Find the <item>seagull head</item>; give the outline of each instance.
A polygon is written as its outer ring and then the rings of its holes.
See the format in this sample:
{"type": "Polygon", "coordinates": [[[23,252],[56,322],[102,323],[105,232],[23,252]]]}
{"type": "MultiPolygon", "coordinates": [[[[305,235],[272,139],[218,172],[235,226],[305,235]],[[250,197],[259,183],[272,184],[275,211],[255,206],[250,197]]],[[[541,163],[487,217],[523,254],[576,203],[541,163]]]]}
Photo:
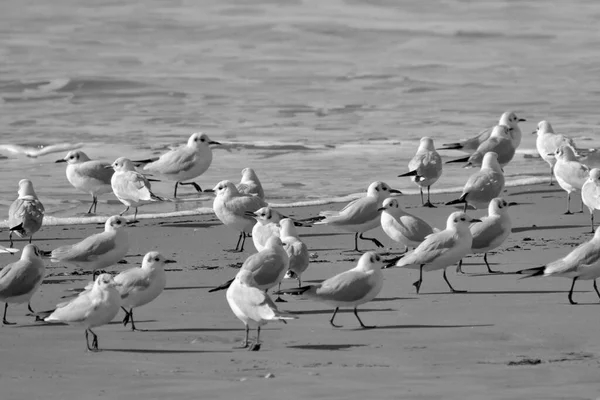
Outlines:
{"type": "Polygon", "coordinates": [[[515,113],[511,111],[506,111],[508,112],[503,113],[499,121],[499,125],[506,125],[510,127],[510,128],[514,128],[518,127],[518,123],[521,122],[525,122],[526,120],[527,119],[517,117],[515,113]]]}
{"type": "Polygon", "coordinates": [[[75,150],[68,152],[66,156],[62,159],[57,160],[55,163],[61,163],[76,164],[88,161],[91,159],[83,152],[78,150],[75,150]]]}
{"type": "Polygon", "coordinates": [[[220,182],[213,188],[213,190],[216,196],[230,196],[234,194],[238,194],[239,193],[235,186],[232,182],[227,180],[224,180],[220,182]]]}
{"type": "Polygon", "coordinates": [[[116,231],[124,228],[127,224],[126,219],[118,215],[114,215],[116,216],[110,216],[105,223],[105,231],[116,231]]]}
{"type": "Polygon", "coordinates": [[[454,212],[448,217],[447,222],[447,229],[454,229],[460,232],[470,232],[469,228],[470,224],[477,222],[481,222],[480,219],[473,218],[463,212],[454,212]]]}
{"type": "Polygon", "coordinates": [[[187,145],[189,147],[197,149],[203,147],[208,147],[212,144],[216,145],[220,145],[220,143],[215,141],[210,140],[210,138],[204,133],[200,132],[196,132],[191,135],[188,140],[187,145]]]}
{"type": "Polygon", "coordinates": [[[367,191],[367,195],[370,196],[375,197],[379,199],[384,199],[390,196],[391,193],[396,193],[401,194],[400,190],[392,189],[385,183],[380,181],[375,181],[369,185],[367,191]]]}
{"type": "Polygon", "coordinates": [[[383,201],[382,205],[383,206],[378,209],[378,211],[387,211],[393,214],[395,210],[399,210],[399,204],[397,199],[393,198],[388,198],[383,201]]]}
{"type": "Polygon", "coordinates": [[[21,179],[18,184],[19,187],[18,192],[19,197],[21,198],[25,196],[32,196],[37,198],[37,196],[34,190],[32,182],[28,179],[21,179]]]}
{"type": "Polygon", "coordinates": [[[548,121],[544,120],[543,120],[539,122],[535,131],[533,131],[533,134],[541,135],[545,133],[554,133],[553,129],[551,125],[548,121]]]}
{"type": "Polygon", "coordinates": [[[491,200],[488,207],[488,214],[491,215],[503,215],[507,213],[508,211],[509,203],[506,202],[503,198],[499,197],[498,197],[491,200]]]}
{"type": "Polygon", "coordinates": [[[135,171],[135,167],[132,161],[129,159],[125,157],[121,157],[117,159],[109,166],[106,166],[106,168],[111,168],[115,170],[116,172],[129,171],[135,171]]]}
{"type": "Polygon", "coordinates": [[[357,267],[363,270],[380,270],[383,266],[383,261],[380,255],[373,251],[370,251],[363,254],[360,258],[358,262],[357,267]]]}
{"type": "Polygon", "coordinates": [[[246,211],[246,215],[254,218],[263,225],[273,222],[274,223],[279,223],[278,213],[274,210],[267,206],[268,207],[263,207],[254,212],[250,211],[246,211]]]}
{"type": "Polygon", "coordinates": [[[162,254],[157,251],[151,251],[146,254],[143,259],[142,264],[142,268],[151,270],[159,267],[163,267],[165,263],[166,259],[162,254]]]}

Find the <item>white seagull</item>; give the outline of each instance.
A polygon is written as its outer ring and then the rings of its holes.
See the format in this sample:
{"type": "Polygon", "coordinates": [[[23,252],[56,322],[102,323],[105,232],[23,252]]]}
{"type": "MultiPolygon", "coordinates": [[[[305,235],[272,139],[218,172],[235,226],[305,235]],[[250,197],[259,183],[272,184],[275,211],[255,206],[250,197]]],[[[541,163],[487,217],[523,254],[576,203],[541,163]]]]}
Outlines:
{"type": "Polygon", "coordinates": [[[512,136],[512,131],[507,125],[498,125],[493,128],[490,137],[479,145],[475,152],[469,156],[448,161],[446,163],[468,162],[464,167],[477,167],[481,166],[484,155],[489,152],[494,152],[498,154],[498,163],[502,166],[507,165],[514,157],[516,149],[512,136]]]}
{"type": "Polygon", "coordinates": [[[415,155],[411,160],[408,165],[409,172],[398,176],[401,177],[412,177],[413,182],[419,186],[422,205],[426,207],[435,207],[430,200],[430,186],[434,184],[441,176],[443,167],[441,157],[435,149],[433,139],[424,136],[420,141],[419,147],[415,155]],[[424,202],[423,195],[423,187],[427,187],[427,202],[424,202]]]}
{"type": "Polygon", "coordinates": [[[595,168],[590,171],[589,176],[582,188],[581,193],[583,203],[588,207],[590,213],[591,221],[591,225],[592,233],[594,233],[594,210],[600,209],[600,169],[595,168]]]}
{"type": "Polygon", "coordinates": [[[241,194],[255,195],[264,200],[265,196],[261,183],[255,171],[251,168],[244,168],[241,173],[242,173],[242,177],[239,184],[236,185],[236,187],[241,194]]]}
{"type": "Polygon", "coordinates": [[[289,258],[289,268],[284,278],[296,278],[298,281],[298,286],[301,287],[301,276],[309,266],[310,259],[308,249],[305,243],[301,241],[300,237],[295,227],[294,221],[289,218],[285,218],[280,221],[280,238],[284,248],[289,258]]]}
{"type": "Polygon", "coordinates": [[[95,214],[99,195],[112,192],[111,179],[114,171],[108,168],[110,164],[90,159],[83,151],[77,150],[69,152],[64,158],[56,161],[56,163],[67,163],[66,171],[66,175],[69,182],[73,187],[81,191],[88,193],[92,196],[92,203],[88,211],[90,215],[93,209],[95,214]]]}
{"type": "Polygon", "coordinates": [[[45,210],[43,205],[39,200],[34,190],[32,182],[28,179],[20,179],[19,184],[18,197],[10,206],[8,214],[10,248],[13,246],[12,234],[15,233],[22,238],[29,237],[29,243],[31,243],[33,235],[41,228],[45,210]]]}
{"type": "Polygon", "coordinates": [[[545,120],[538,122],[537,129],[532,133],[537,135],[536,142],[536,147],[538,152],[542,159],[548,163],[550,167],[550,185],[552,185],[553,171],[554,166],[557,160],[555,156],[556,151],[560,146],[565,145],[570,146],[575,149],[575,144],[572,139],[564,135],[555,133],[550,123],[545,120]]]}
{"type": "Polygon", "coordinates": [[[375,228],[380,225],[380,218],[379,209],[384,199],[390,196],[391,193],[402,193],[398,190],[392,189],[385,183],[380,181],[375,181],[369,185],[366,196],[357,199],[349,203],[340,211],[322,211],[319,215],[326,218],[314,224],[325,224],[337,227],[346,231],[355,233],[355,246],[354,251],[358,251],[358,238],[371,241],[378,247],[383,247],[380,241],[375,238],[371,238],[363,237],[363,233],[375,228]]]}
{"type": "Polygon", "coordinates": [[[246,213],[247,216],[255,218],[256,222],[252,229],[252,239],[256,250],[261,251],[264,247],[267,240],[272,236],[280,237],[280,230],[279,223],[282,218],[285,218],[278,211],[268,206],[259,209],[254,212],[250,211],[246,213]]]}
{"type": "MultiPolygon", "coordinates": [[[[568,145],[560,145],[555,153],[556,161],[554,168],[554,175],[560,187],[567,192],[567,210],[564,214],[572,214],[570,210],[570,199],[571,193],[580,191],[589,176],[589,168],[585,165],[577,161],[573,148],[568,145]]],[[[583,212],[583,202],[582,200],[580,212],[583,212]]]]}
{"type": "Polygon", "coordinates": [[[434,228],[420,218],[408,213],[401,208],[397,199],[393,198],[387,198],[383,203],[380,209],[381,213],[381,226],[385,233],[393,240],[405,246],[406,250],[410,247],[417,247],[426,237],[434,232],[434,228]]]}
{"type": "Polygon", "coordinates": [[[158,176],[171,181],[175,181],[174,198],[177,198],[177,189],[178,185],[193,185],[198,192],[202,192],[201,187],[194,182],[183,182],[183,181],[197,178],[205,172],[211,164],[213,159],[211,144],[220,145],[220,143],[212,140],[204,133],[198,132],[191,135],[188,140],[187,144],[171,150],[156,159],[142,160],[134,161],[135,164],[145,164],[142,172],[158,176]]]}

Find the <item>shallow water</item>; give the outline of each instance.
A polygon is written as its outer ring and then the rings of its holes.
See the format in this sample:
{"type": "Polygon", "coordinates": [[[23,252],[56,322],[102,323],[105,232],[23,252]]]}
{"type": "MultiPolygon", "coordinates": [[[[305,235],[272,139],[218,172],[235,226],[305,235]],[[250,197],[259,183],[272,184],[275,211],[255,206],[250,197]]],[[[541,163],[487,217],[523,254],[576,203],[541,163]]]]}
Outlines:
{"type": "MultiPolygon", "coordinates": [[[[211,169],[196,181],[205,189],[222,179],[239,180],[241,168],[253,166],[264,184],[269,200],[280,203],[328,199],[364,191],[370,182],[380,179],[401,190],[416,190],[409,180],[395,177],[404,172],[421,136],[432,136],[438,144],[466,137],[495,124],[503,111],[512,110],[529,121],[521,124],[524,138],[519,153],[505,170],[508,180],[547,177],[547,165],[538,158],[524,158],[535,148],[533,131],[539,119],[548,119],[557,131],[571,135],[581,148],[600,146],[597,130],[600,105],[600,56],[597,26],[600,4],[594,1],[559,2],[515,1],[255,1],[94,1],[83,5],[73,0],[47,2],[7,0],[0,15],[0,109],[1,144],[42,145],[83,142],[89,157],[112,161],[120,155],[144,158],[186,141],[193,131],[204,131],[214,140],[244,144],[216,150],[211,169]]],[[[68,185],[63,165],[54,163],[63,153],[30,158],[5,152],[0,162],[0,215],[5,215],[21,178],[31,178],[49,216],[82,216],[91,200],[68,185]]],[[[184,201],[145,206],[140,212],[151,213],[179,211],[211,206],[212,198],[205,194],[199,201],[189,186],[181,190],[184,201]]],[[[460,188],[471,171],[455,165],[448,165],[436,189],[460,188]]],[[[112,195],[102,196],[98,213],[109,215],[124,208],[112,195]]],[[[161,182],[153,185],[158,194],[171,196],[173,183],[161,182]]],[[[446,152],[449,158],[463,153],[446,152]]]]}

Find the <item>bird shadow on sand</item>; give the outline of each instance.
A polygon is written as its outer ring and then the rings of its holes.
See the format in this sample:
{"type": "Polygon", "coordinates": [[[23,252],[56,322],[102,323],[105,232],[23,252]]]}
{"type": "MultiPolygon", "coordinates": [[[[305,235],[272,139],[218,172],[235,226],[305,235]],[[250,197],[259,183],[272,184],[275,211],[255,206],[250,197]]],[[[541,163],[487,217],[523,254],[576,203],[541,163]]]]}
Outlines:
{"type": "MultiPolygon", "coordinates": [[[[182,333],[189,332],[238,332],[236,331],[242,332],[245,330],[241,328],[164,328],[162,329],[149,329],[145,331],[150,332],[184,332],[182,333]]],[[[262,328],[261,331],[271,331],[280,330],[280,328],[262,328]]]]}
{"type": "Polygon", "coordinates": [[[550,225],[548,226],[541,226],[521,227],[513,228],[511,232],[513,233],[517,233],[530,231],[545,230],[571,229],[574,228],[584,228],[588,227],[589,229],[589,225],[550,225]]]}
{"type": "MultiPolygon", "coordinates": [[[[157,322],[157,320],[135,320],[135,323],[138,324],[148,323],[153,322],[157,322]]],[[[108,323],[108,325],[122,325],[122,321],[116,320],[108,323]]]]}
{"type": "Polygon", "coordinates": [[[312,350],[320,350],[335,351],[344,350],[356,347],[363,347],[367,345],[363,344],[318,344],[312,345],[308,344],[306,345],[291,345],[286,347],[289,348],[295,349],[312,350]]]}
{"type": "Polygon", "coordinates": [[[564,193],[564,191],[559,187],[555,187],[557,188],[552,188],[536,190],[528,191],[522,191],[518,192],[510,193],[510,196],[526,195],[537,194],[559,193],[564,193]]]}
{"type": "Polygon", "coordinates": [[[99,349],[103,352],[116,352],[129,353],[152,354],[187,354],[210,353],[230,353],[233,351],[223,350],[180,350],[158,349],[109,349],[105,348],[103,349],[99,349]]]}
{"type": "Polygon", "coordinates": [[[302,237],[320,237],[339,236],[346,236],[353,235],[350,233],[341,233],[335,232],[337,233],[310,233],[302,234],[302,237]]]}
{"type": "MultiPolygon", "coordinates": [[[[421,324],[409,324],[405,325],[390,325],[376,326],[372,329],[432,329],[455,328],[461,328],[484,327],[491,327],[495,324],[465,324],[463,325],[459,324],[445,325],[441,324],[437,325],[421,324]]],[[[360,330],[364,328],[359,328],[355,330],[360,330]]]]}
{"type": "Polygon", "coordinates": [[[164,288],[165,291],[172,290],[192,290],[209,289],[215,287],[213,286],[179,286],[177,287],[168,287],[164,288]]]}
{"type": "Polygon", "coordinates": [[[163,224],[160,226],[164,227],[185,228],[209,228],[217,225],[221,225],[222,223],[220,222],[218,223],[177,223],[163,224]]]}
{"type": "MultiPolygon", "coordinates": [[[[456,292],[457,293],[449,292],[435,292],[421,293],[420,296],[432,295],[455,294],[459,295],[480,294],[492,294],[490,295],[503,294],[509,295],[518,294],[556,294],[560,293],[565,294],[569,291],[553,290],[537,290],[525,291],[527,290],[520,291],[516,290],[514,291],[478,291],[456,292]]],[[[584,293],[587,291],[575,291],[572,293],[584,293]]]]}
{"type": "MultiPolygon", "coordinates": [[[[290,311],[290,313],[298,315],[313,315],[328,314],[332,314],[333,308],[331,309],[312,310],[296,311],[290,311]]],[[[358,311],[359,313],[372,312],[378,312],[395,311],[397,310],[389,308],[383,309],[367,309],[359,308],[358,311]]],[[[338,314],[345,313],[352,313],[355,311],[351,308],[347,309],[342,309],[338,310],[338,314]]]]}
{"type": "MultiPolygon", "coordinates": [[[[390,297],[386,298],[376,298],[370,301],[373,302],[385,302],[389,301],[406,300],[415,300],[419,298],[417,297],[390,297]]],[[[362,311],[360,308],[359,311],[362,311]]]]}

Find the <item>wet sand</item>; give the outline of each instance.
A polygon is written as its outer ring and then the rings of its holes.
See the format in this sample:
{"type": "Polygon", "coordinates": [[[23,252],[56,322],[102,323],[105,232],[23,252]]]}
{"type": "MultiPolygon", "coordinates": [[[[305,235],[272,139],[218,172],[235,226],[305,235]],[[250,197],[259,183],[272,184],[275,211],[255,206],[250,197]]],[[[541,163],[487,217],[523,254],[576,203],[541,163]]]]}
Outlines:
{"type": "MultiPolygon", "coordinates": [[[[85,399],[92,398],[137,399],[232,399],[243,398],[380,399],[595,399],[598,393],[600,303],[589,281],[577,282],[574,298],[580,305],[570,305],[566,299],[571,280],[546,278],[520,280],[514,275],[488,275],[481,256],[469,256],[463,266],[468,275],[456,275],[452,266],[447,273],[454,288],[469,290],[463,294],[449,294],[440,271],[425,273],[421,294],[417,295],[411,283],[417,279],[417,270],[386,269],[384,288],[377,299],[359,309],[362,320],[377,329],[362,330],[350,309],[339,312],[335,321],[345,327],[336,330],[327,323],[333,310],[325,305],[288,296],[280,308],[299,313],[299,320],[267,325],[261,334],[263,345],[260,352],[232,349],[243,339],[243,325],[230,311],[223,292],[208,294],[208,289],[234,276],[241,262],[254,250],[250,239],[243,254],[226,251],[234,246],[238,235],[210,216],[143,221],[129,228],[131,246],[126,265],[120,264],[109,269],[112,273],[139,264],[144,253],[155,249],[176,262],[168,264],[167,289],[156,301],[135,311],[136,325],[148,332],[132,332],[120,324],[122,313],[109,325],[95,329],[102,352],[86,352],[83,328],[34,323],[23,305],[9,307],[8,319],[19,325],[1,327],[0,399],[85,399]]],[[[509,188],[505,199],[519,203],[510,209],[514,230],[505,244],[488,258],[493,268],[508,272],[541,265],[567,253],[572,247],[590,238],[589,214],[564,215],[565,195],[558,187],[540,186],[509,188]]],[[[325,226],[299,229],[304,241],[317,257],[303,276],[305,283],[316,282],[354,266],[359,254],[345,251],[353,247],[353,236],[325,226]]],[[[71,287],[82,287],[91,276],[73,275],[73,268],[47,262],[47,279],[31,302],[35,310],[51,309],[71,287]]],[[[101,230],[102,224],[44,227],[34,241],[46,251],[101,230]]],[[[418,196],[403,196],[400,201],[409,210],[441,229],[453,207],[421,208],[418,196]]],[[[282,209],[286,213],[301,218],[316,215],[320,209],[340,209],[341,203],[326,206],[282,209]]],[[[380,229],[368,233],[386,244],[386,251],[400,251],[380,229]]],[[[434,196],[435,204],[455,198],[456,194],[434,196]]],[[[15,257],[1,255],[0,260],[3,266],[15,257]]],[[[371,242],[361,242],[360,249],[373,249],[371,242]]],[[[486,215],[486,210],[469,211],[474,216],[486,215]]],[[[572,210],[579,209],[579,199],[573,201],[572,210]]],[[[289,279],[283,286],[295,286],[296,282],[289,279]]]]}

